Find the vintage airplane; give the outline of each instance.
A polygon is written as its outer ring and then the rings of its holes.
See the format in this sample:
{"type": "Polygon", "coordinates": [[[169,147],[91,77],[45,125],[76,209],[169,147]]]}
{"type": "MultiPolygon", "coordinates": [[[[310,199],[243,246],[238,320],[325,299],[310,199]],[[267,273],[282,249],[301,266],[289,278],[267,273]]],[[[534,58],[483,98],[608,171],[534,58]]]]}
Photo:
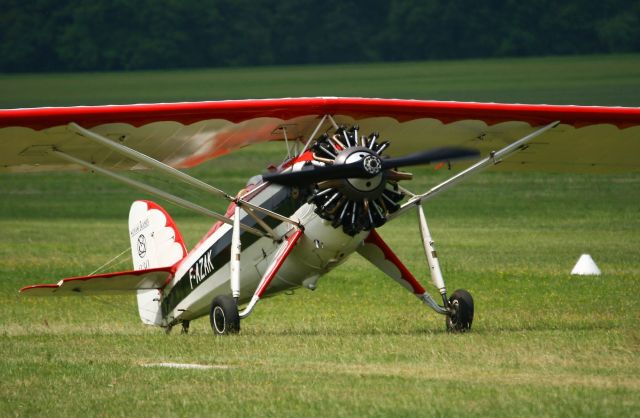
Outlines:
{"type": "Polygon", "coordinates": [[[600,172],[640,170],[640,108],[495,104],[354,98],[302,98],[163,104],[0,110],[0,168],[7,172],[78,169],[99,173],[218,221],[193,249],[188,252],[179,230],[167,212],[156,203],[142,200],[133,203],[129,215],[129,231],[134,270],[64,279],[55,284],[31,285],[19,290],[24,295],[41,296],[136,292],[141,321],[170,330],[179,323],[186,333],[190,321],[208,314],[215,334],[238,333],[241,319],[247,318],[261,298],[295,287],[316,288],[319,278],[357,252],[446,319],[446,328],[454,332],[470,330],[475,312],[472,296],[463,289],[448,295],[422,204],[436,195],[489,166],[510,170],[532,169],[600,172]],[[177,169],[190,167],[245,146],[266,141],[282,141],[287,153],[284,163],[250,179],[246,188],[234,196],[177,169]],[[429,294],[375,230],[404,213],[416,210],[431,280],[440,294],[441,304],[429,294]],[[117,172],[150,167],[173,179],[227,200],[231,204],[225,216],[117,172]],[[447,180],[426,191],[411,192],[405,185],[412,175],[399,169],[420,164],[452,161],[461,168],[447,180]],[[470,165],[465,161],[480,154],[485,157],[470,165]]]}

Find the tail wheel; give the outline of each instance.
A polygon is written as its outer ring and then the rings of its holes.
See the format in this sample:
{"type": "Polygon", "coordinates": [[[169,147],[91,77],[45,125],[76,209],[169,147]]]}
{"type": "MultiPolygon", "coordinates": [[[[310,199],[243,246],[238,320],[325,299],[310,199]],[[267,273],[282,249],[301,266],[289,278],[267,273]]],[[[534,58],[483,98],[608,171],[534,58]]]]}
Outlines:
{"type": "Polygon", "coordinates": [[[471,328],[474,316],[474,304],[473,299],[470,293],[463,289],[458,289],[453,293],[449,299],[450,312],[446,318],[446,326],[448,331],[453,332],[468,332],[471,328]]]}
{"type": "Polygon", "coordinates": [[[220,295],[213,300],[210,312],[210,321],[213,332],[217,335],[237,334],[240,330],[240,319],[237,304],[234,298],[227,295],[220,295]]]}

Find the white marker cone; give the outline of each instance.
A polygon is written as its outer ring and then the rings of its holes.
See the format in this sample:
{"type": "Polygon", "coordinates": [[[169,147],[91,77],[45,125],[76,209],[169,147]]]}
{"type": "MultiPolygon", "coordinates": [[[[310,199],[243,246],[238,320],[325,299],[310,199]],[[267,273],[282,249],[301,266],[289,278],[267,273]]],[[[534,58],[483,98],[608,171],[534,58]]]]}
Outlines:
{"type": "Polygon", "coordinates": [[[582,254],[571,272],[571,275],[600,275],[601,271],[600,270],[593,259],[589,254],[582,254]]]}

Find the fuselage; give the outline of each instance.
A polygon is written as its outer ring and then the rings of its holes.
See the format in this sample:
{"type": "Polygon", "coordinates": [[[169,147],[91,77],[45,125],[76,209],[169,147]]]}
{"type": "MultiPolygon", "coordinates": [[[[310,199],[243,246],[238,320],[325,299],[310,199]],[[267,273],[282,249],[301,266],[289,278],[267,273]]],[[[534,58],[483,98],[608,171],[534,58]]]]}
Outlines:
{"type": "MultiPolygon", "coordinates": [[[[243,198],[254,204],[281,214],[299,222],[304,227],[304,234],[285,261],[266,291],[266,296],[301,286],[314,290],[319,277],[345,261],[360,245],[368,233],[362,232],[352,236],[346,234],[339,228],[334,228],[330,222],[315,214],[315,205],[306,202],[305,198],[290,188],[272,184],[262,184],[243,198]]],[[[208,314],[213,298],[222,294],[230,294],[230,257],[232,225],[222,224],[180,263],[172,280],[164,290],[161,307],[165,325],[184,320],[191,320],[208,314]]],[[[259,237],[243,231],[241,237],[242,246],[240,275],[241,293],[238,302],[242,305],[250,300],[263,275],[273,260],[280,243],[269,237],[259,237]]],[[[290,223],[275,222],[270,218],[264,218],[279,236],[286,234],[294,228],[290,223]]],[[[255,227],[256,221],[241,209],[241,223],[255,227]]]]}
{"type": "MultiPolygon", "coordinates": [[[[242,195],[243,200],[291,219],[304,229],[304,233],[283,262],[264,294],[268,296],[280,291],[303,286],[313,290],[319,277],[345,261],[362,243],[372,228],[380,226],[386,221],[386,215],[398,208],[397,202],[405,196],[395,183],[390,184],[387,173],[382,171],[381,153],[389,143],[376,144],[377,134],[360,138],[356,126],[349,130],[341,129],[331,139],[325,134],[308,150],[282,164],[268,182],[262,182],[273,175],[260,176],[257,186],[242,195]],[[310,186],[319,180],[307,179],[309,168],[317,165],[330,170],[359,165],[368,173],[363,179],[359,170],[353,178],[331,177],[332,181],[321,182],[311,190],[310,186]],[[300,184],[285,179],[304,179],[300,184]],[[338,156],[327,151],[330,146],[338,156]],[[317,155],[322,152],[328,153],[323,158],[317,155]]],[[[204,239],[180,264],[172,281],[163,291],[161,309],[164,325],[171,325],[181,321],[194,319],[208,314],[214,297],[231,293],[230,259],[233,227],[228,224],[219,224],[212,234],[204,239]]],[[[250,302],[263,276],[274,260],[282,242],[269,237],[260,237],[247,232],[241,232],[240,289],[239,304],[250,302]]],[[[276,237],[283,237],[297,228],[290,223],[279,221],[263,214],[261,218],[273,229],[276,237]]],[[[240,222],[246,226],[257,227],[258,222],[241,209],[240,222]]]]}

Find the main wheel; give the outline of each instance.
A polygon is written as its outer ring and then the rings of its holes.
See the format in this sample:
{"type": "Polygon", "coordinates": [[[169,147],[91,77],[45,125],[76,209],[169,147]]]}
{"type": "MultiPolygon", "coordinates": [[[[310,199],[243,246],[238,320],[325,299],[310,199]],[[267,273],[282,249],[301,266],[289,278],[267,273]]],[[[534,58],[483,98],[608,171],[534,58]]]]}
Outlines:
{"type": "Polygon", "coordinates": [[[240,331],[240,319],[237,304],[234,298],[226,295],[221,295],[214,298],[210,312],[210,321],[213,332],[218,335],[235,334],[240,331]]]}
{"type": "Polygon", "coordinates": [[[474,304],[473,299],[470,293],[463,289],[458,289],[453,293],[449,299],[451,309],[451,313],[446,316],[446,326],[448,331],[453,332],[465,332],[470,331],[474,316],[474,304]]]}

